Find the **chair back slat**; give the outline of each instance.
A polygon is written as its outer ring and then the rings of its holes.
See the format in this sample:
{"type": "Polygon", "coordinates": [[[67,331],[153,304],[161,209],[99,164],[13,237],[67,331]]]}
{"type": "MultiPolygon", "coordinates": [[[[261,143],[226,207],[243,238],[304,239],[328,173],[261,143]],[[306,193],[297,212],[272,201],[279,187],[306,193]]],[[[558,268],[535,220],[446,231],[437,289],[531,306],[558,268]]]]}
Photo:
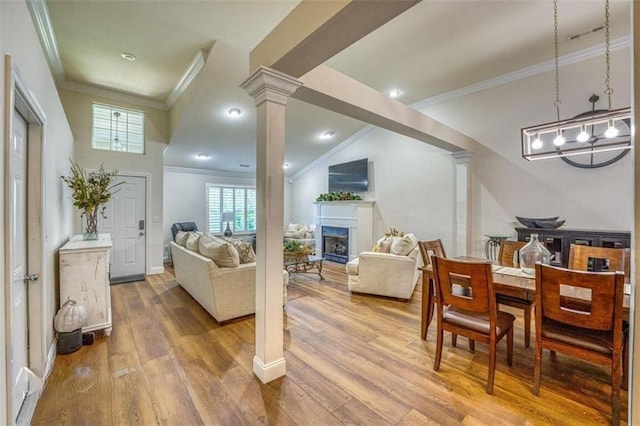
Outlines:
{"type": "Polygon", "coordinates": [[[536,265],[536,294],[538,307],[542,313],[542,318],[547,318],[567,324],[584,328],[604,331],[613,329],[616,320],[615,315],[622,314],[623,304],[624,277],[623,273],[603,272],[587,272],[553,267],[545,265],[536,265]],[[562,291],[564,286],[571,290],[571,294],[562,291]],[[584,299],[584,295],[590,293],[590,300],[584,299]]]}
{"type": "Polygon", "coordinates": [[[438,303],[449,305],[475,313],[490,313],[495,317],[495,295],[493,285],[491,265],[490,261],[482,262],[468,262],[442,258],[437,256],[432,256],[431,260],[433,267],[438,303]],[[460,291],[460,286],[466,287],[466,291],[460,291]]]}
{"type": "Polygon", "coordinates": [[[424,265],[427,266],[431,265],[431,256],[435,256],[445,258],[447,257],[444,247],[441,240],[437,239],[438,240],[426,241],[419,241],[419,245],[420,251],[424,265]]]}
{"type": "Polygon", "coordinates": [[[498,256],[498,260],[499,264],[503,266],[512,267],[516,266],[514,263],[514,253],[524,247],[527,243],[522,241],[508,240],[500,240],[500,247],[498,256]]]}
{"type": "Polygon", "coordinates": [[[596,259],[608,262],[608,266],[607,271],[611,272],[618,271],[622,271],[628,274],[626,264],[626,259],[630,251],[627,249],[617,248],[595,247],[575,244],[571,244],[569,256],[568,267],[570,269],[585,271],[589,270],[589,259],[596,259]]]}

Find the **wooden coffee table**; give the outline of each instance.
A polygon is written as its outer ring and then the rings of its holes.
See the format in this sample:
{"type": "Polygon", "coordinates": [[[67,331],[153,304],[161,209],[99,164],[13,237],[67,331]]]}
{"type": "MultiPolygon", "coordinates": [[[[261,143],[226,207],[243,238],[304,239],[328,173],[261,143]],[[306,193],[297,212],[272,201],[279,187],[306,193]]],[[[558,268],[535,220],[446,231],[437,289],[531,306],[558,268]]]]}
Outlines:
{"type": "Polygon", "coordinates": [[[321,280],[325,280],[322,274],[322,264],[323,260],[321,256],[309,255],[301,258],[291,259],[284,259],[284,268],[289,274],[302,273],[307,273],[314,272],[315,269],[321,280]]]}

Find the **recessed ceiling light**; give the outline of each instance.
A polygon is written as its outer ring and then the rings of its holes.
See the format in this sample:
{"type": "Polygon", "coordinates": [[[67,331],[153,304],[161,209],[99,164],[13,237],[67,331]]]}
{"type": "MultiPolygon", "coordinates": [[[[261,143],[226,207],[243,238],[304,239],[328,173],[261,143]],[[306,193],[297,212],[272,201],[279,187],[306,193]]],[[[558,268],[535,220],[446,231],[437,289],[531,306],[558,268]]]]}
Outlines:
{"type": "Polygon", "coordinates": [[[198,153],[196,157],[197,159],[202,160],[208,159],[210,156],[208,154],[204,153],[198,153]]]}
{"type": "Polygon", "coordinates": [[[290,167],[289,163],[284,163],[283,165],[283,169],[288,169],[290,167]]]}
{"type": "Polygon", "coordinates": [[[335,136],[335,132],[333,131],[325,131],[321,136],[322,139],[329,139],[335,136]]]}
{"type": "Polygon", "coordinates": [[[396,98],[400,96],[401,95],[401,91],[397,89],[391,89],[393,90],[389,90],[387,93],[390,98],[396,98]]]}
{"type": "Polygon", "coordinates": [[[242,113],[242,111],[238,108],[232,108],[228,110],[228,115],[231,117],[239,117],[242,113]]]}
{"type": "Polygon", "coordinates": [[[134,55],[130,53],[122,53],[121,56],[124,59],[128,61],[135,61],[136,59],[135,55],[134,55]]]}

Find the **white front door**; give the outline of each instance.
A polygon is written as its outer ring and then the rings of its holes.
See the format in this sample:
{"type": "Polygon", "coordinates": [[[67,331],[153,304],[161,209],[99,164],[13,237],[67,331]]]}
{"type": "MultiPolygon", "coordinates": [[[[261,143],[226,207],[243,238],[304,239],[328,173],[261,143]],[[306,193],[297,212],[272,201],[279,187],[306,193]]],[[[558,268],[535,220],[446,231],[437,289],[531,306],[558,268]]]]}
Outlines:
{"type": "Polygon", "coordinates": [[[112,241],[110,275],[112,282],[123,282],[143,279],[146,268],[146,237],[147,233],[146,214],[146,177],[117,175],[112,183],[125,182],[117,187],[105,209],[106,218],[99,217],[99,231],[103,233],[110,233],[112,241]]]}
{"type": "Polygon", "coordinates": [[[12,172],[9,193],[9,228],[11,232],[11,260],[12,282],[10,290],[11,328],[10,369],[13,382],[13,411],[14,421],[18,414],[29,389],[29,379],[23,368],[28,367],[28,303],[25,276],[27,272],[27,235],[26,228],[27,218],[26,214],[27,168],[27,125],[25,120],[18,112],[14,111],[14,123],[10,157],[12,172]]]}

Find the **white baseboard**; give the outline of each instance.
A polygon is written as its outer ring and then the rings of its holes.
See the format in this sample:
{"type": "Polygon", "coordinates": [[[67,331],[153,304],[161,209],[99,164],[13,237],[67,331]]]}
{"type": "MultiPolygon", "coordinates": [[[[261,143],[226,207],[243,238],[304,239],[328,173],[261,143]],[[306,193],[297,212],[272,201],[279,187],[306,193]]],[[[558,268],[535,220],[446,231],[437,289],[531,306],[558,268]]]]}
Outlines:
{"type": "Polygon", "coordinates": [[[43,380],[43,384],[45,384],[49,376],[53,370],[57,353],[57,335],[53,340],[52,344],[48,352],[45,366],[44,371],[43,380]]]}
{"type": "Polygon", "coordinates": [[[150,268],[147,274],[148,275],[152,275],[161,274],[165,271],[163,266],[159,266],[161,267],[156,267],[150,268]]]}
{"type": "Polygon", "coordinates": [[[253,371],[264,384],[276,379],[282,377],[286,375],[286,362],[284,358],[279,359],[266,365],[256,356],[254,356],[253,363],[253,371]]]}

